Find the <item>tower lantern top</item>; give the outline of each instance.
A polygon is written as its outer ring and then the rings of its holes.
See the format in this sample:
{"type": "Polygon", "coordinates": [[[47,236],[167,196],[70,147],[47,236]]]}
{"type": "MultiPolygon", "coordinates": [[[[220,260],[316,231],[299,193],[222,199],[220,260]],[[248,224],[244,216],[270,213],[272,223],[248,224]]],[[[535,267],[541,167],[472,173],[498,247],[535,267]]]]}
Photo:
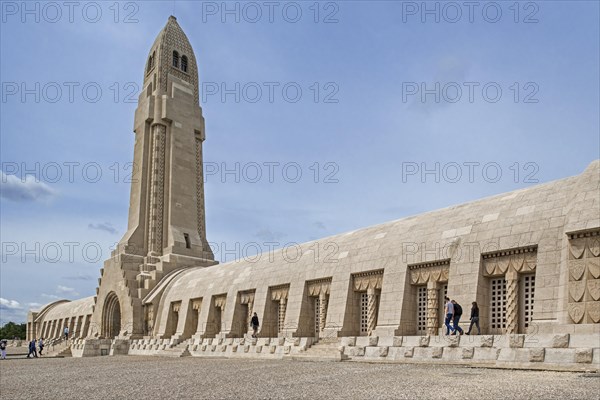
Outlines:
{"type": "Polygon", "coordinates": [[[190,42],[178,23],[176,17],[171,15],[168,19],[166,24],[156,38],[150,50],[147,60],[144,78],[144,86],[146,89],[150,85],[150,92],[157,94],[166,94],[168,91],[169,74],[192,85],[196,104],[199,104],[199,88],[197,62],[190,42]]]}

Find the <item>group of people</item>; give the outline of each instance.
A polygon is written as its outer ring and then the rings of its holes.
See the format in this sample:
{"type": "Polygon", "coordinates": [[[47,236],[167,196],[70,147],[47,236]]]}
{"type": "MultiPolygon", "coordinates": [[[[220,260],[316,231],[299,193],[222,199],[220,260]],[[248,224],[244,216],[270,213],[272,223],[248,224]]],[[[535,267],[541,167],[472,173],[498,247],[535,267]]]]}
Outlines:
{"type": "MultiPolygon", "coordinates": [[[[451,300],[447,297],[445,297],[445,311],[446,319],[445,317],[446,335],[450,335],[450,330],[452,335],[460,334],[461,336],[464,332],[463,329],[458,325],[463,312],[462,307],[455,300],[451,300]]],[[[472,302],[469,330],[465,334],[470,335],[474,325],[477,327],[477,334],[481,333],[479,321],[479,310],[477,302],[472,302]]]]}
{"type": "Polygon", "coordinates": [[[36,358],[43,355],[44,343],[44,338],[39,338],[41,339],[37,340],[34,338],[33,340],[29,342],[28,353],[27,358],[36,358]],[[37,348],[39,348],[39,352],[38,354],[37,348]]]}
{"type": "MultiPolygon", "coordinates": [[[[39,353],[36,349],[36,340],[35,338],[30,342],[29,343],[29,352],[27,356],[27,358],[38,358],[38,353],[41,357],[43,352],[44,346],[44,338],[37,340],[37,348],[39,348],[39,353]]],[[[66,324],[63,330],[63,336],[65,341],[67,341],[69,337],[69,329],[67,325],[66,324]]]]}
{"type": "MultiPolygon", "coordinates": [[[[462,307],[455,300],[451,300],[447,297],[445,297],[445,325],[447,329],[446,331],[446,335],[450,335],[450,331],[452,331],[452,335],[456,335],[457,331],[461,335],[465,333],[459,325],[460,319],[463,312],[462,307]]],[[[475,325],[477,328],[477,334],[481,333],[479,321],[479,309],[476,301],[472,303],[470,318],[470,325],[466,334],[470,335],[473,328],[475,325]]],[[[259,327],[259,321],[256,311],[251,318],[250,325],[253,331],[252,338],[256,338],[259,327]]]]}

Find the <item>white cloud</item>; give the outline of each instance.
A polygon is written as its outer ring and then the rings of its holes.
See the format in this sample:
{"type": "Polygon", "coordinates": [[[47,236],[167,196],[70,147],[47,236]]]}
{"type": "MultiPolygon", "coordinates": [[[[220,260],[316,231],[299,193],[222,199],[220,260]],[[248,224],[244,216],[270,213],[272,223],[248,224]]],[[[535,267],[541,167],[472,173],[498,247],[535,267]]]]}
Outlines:
{"type": "Polygon", "coordinates": [[[88,228],[91,229],[98,230],[102,230],[108,232],[112,234],[116,234],[117,233],[117,229],[110,223],[108,222],[104,222],[106,223],[91,224],[93,223],[88,224],[88,228]]]}
{"type": "Polygon", "coordinates": [[[48,294],[42,293],[41,296],[45,298],[47,298],[53,300],[57,300],[61,298],[61,297],[52,294],[48,294]]]}
{"type": "Polygon", "coordinates": [[[22,179],[14,175],[7,175],[2,171],[0,171],[0,197],[3,198],[14,201],[33,201],[46,200],[56,195],[56,191],[46,184],[31,175],[27,175],[22,179]]]}
{"type": "Polygon", "coordinates": [[[64,294],[76,296],[80,294],[73,288],[68,287],[60,285],[58,285],[57,288],[56,292],[60,294],[64,294]]]}
{"type": "Polygon", "coordinates": [[[9,310],[17,310],[22,309],[20,303],[14,300],[10,300],[2,298],[0,298],[0,309],[9,310]]]}
{"type": "Polygon", "coordinates": [[[264,228],[254,234],[254,236],[266,241],[270,242],[282,240],[287,235],[281,232],[276,232],[271,230],[267,228],[264,228]]]}

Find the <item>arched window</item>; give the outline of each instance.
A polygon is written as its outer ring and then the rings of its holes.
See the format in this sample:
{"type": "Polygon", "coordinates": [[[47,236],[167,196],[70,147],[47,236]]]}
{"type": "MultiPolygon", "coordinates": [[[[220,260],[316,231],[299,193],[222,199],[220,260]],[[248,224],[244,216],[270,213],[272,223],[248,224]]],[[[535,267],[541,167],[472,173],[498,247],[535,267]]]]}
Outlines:
{"type": "Polygon", "coordinates": [[[188,64],[188,60],[186,56],[185,55],[181,57],[181,70],[185,72],[187,72],[188,64]]]}
{"type": "Polygon", "coordinates": [[[153,59],[152,55],[151,55],[148,60],[147,67],[147,72],[148,72],[152,69],[153,59]]]}
{"type": "Polygon", "coordinates": [[[179,68],[179,53],[177,51],[173,51],[173,62],[172,60],[173,67],[179,68]]]}

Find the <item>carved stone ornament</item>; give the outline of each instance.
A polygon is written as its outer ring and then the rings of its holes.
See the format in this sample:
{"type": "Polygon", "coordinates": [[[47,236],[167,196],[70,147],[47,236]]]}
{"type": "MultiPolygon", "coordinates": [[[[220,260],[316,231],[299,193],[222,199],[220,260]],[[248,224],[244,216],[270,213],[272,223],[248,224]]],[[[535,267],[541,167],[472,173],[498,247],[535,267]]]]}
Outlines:
{"type": "Polygon", "coordinates": [[[192,309],[197,311],[200,310],[202,303],[202,298],[197,298],[199,299],[194,299],[190,302],[192,302],[192,309]]]}
{"type": "Polygon", "coordinates": [[[325,279],[321,279],[313,281],[307,283],[308,295],[311,297],[318,297],[322,293],[329,295],[330,293],[331,278],[327,278],[325,279]]]}
{"type": "Polygon", "coordinates": [[[255,292],[254,290],[250,290],[250,291],[241,292],[240,295],[240,304],[249,304],[254,303],[255,292]]]}
{"type": "Polygon", "coordinates": [[[573,322],[573,323],[577,324],[581,322],[583,318],[584,314],[584,308],[585,308],[584,304],[578,303],[570,303],[568,306],[568,312],[570,317],[573,322]]]}
{"type": "Polygon", "coordinates": [[[215,296],[214,303],[217,308],[225,309],[227,295],[225,294],[224,294],[222,295],[215,296]]]}
{"type": "Polygon", "coordinates": [[[569,268],[570,280],[573,281],[578,281],[582,279],[584,275],[586,265],[585,264],[585,260],[581,260],[575,259],[569,261],[569,268]]]}
{"type": "Polygon", "coordinates": [[[274,287],[271,288],[271,300],[275,301],[279,301],[283,299],[287,299],[288,297],[289,288],[289,284],[285,284],[287,285],[282,285],[274,287]]]}
{"type": "Polygon", "coordinates": [[[353,276],[354,284],[354,291],[366,291],[369,289],[381,289],[382,286],[383,270],[376,270],[378,271],[373,271],[362,273],[357,274],[353,276]]]}
{"type": "Polygon", "coordinates": [[[529,273],[535,271],[537,264],[537,246],[528,246],[509,250],[505,250],[484,254],[482,254],[482,259],[484,275],[491,277],[504,275],[510,270],[521,273],[529,273]]]}
{"type": "Polygon", "coordinates": [[[429,282],[447,282],[448,279],[450,260],[446,259],[447,260],[442,260],[409,265],[408,266],[410,273],[411,283],[415,285],[421,285],[426,284],[429,282]]]}

